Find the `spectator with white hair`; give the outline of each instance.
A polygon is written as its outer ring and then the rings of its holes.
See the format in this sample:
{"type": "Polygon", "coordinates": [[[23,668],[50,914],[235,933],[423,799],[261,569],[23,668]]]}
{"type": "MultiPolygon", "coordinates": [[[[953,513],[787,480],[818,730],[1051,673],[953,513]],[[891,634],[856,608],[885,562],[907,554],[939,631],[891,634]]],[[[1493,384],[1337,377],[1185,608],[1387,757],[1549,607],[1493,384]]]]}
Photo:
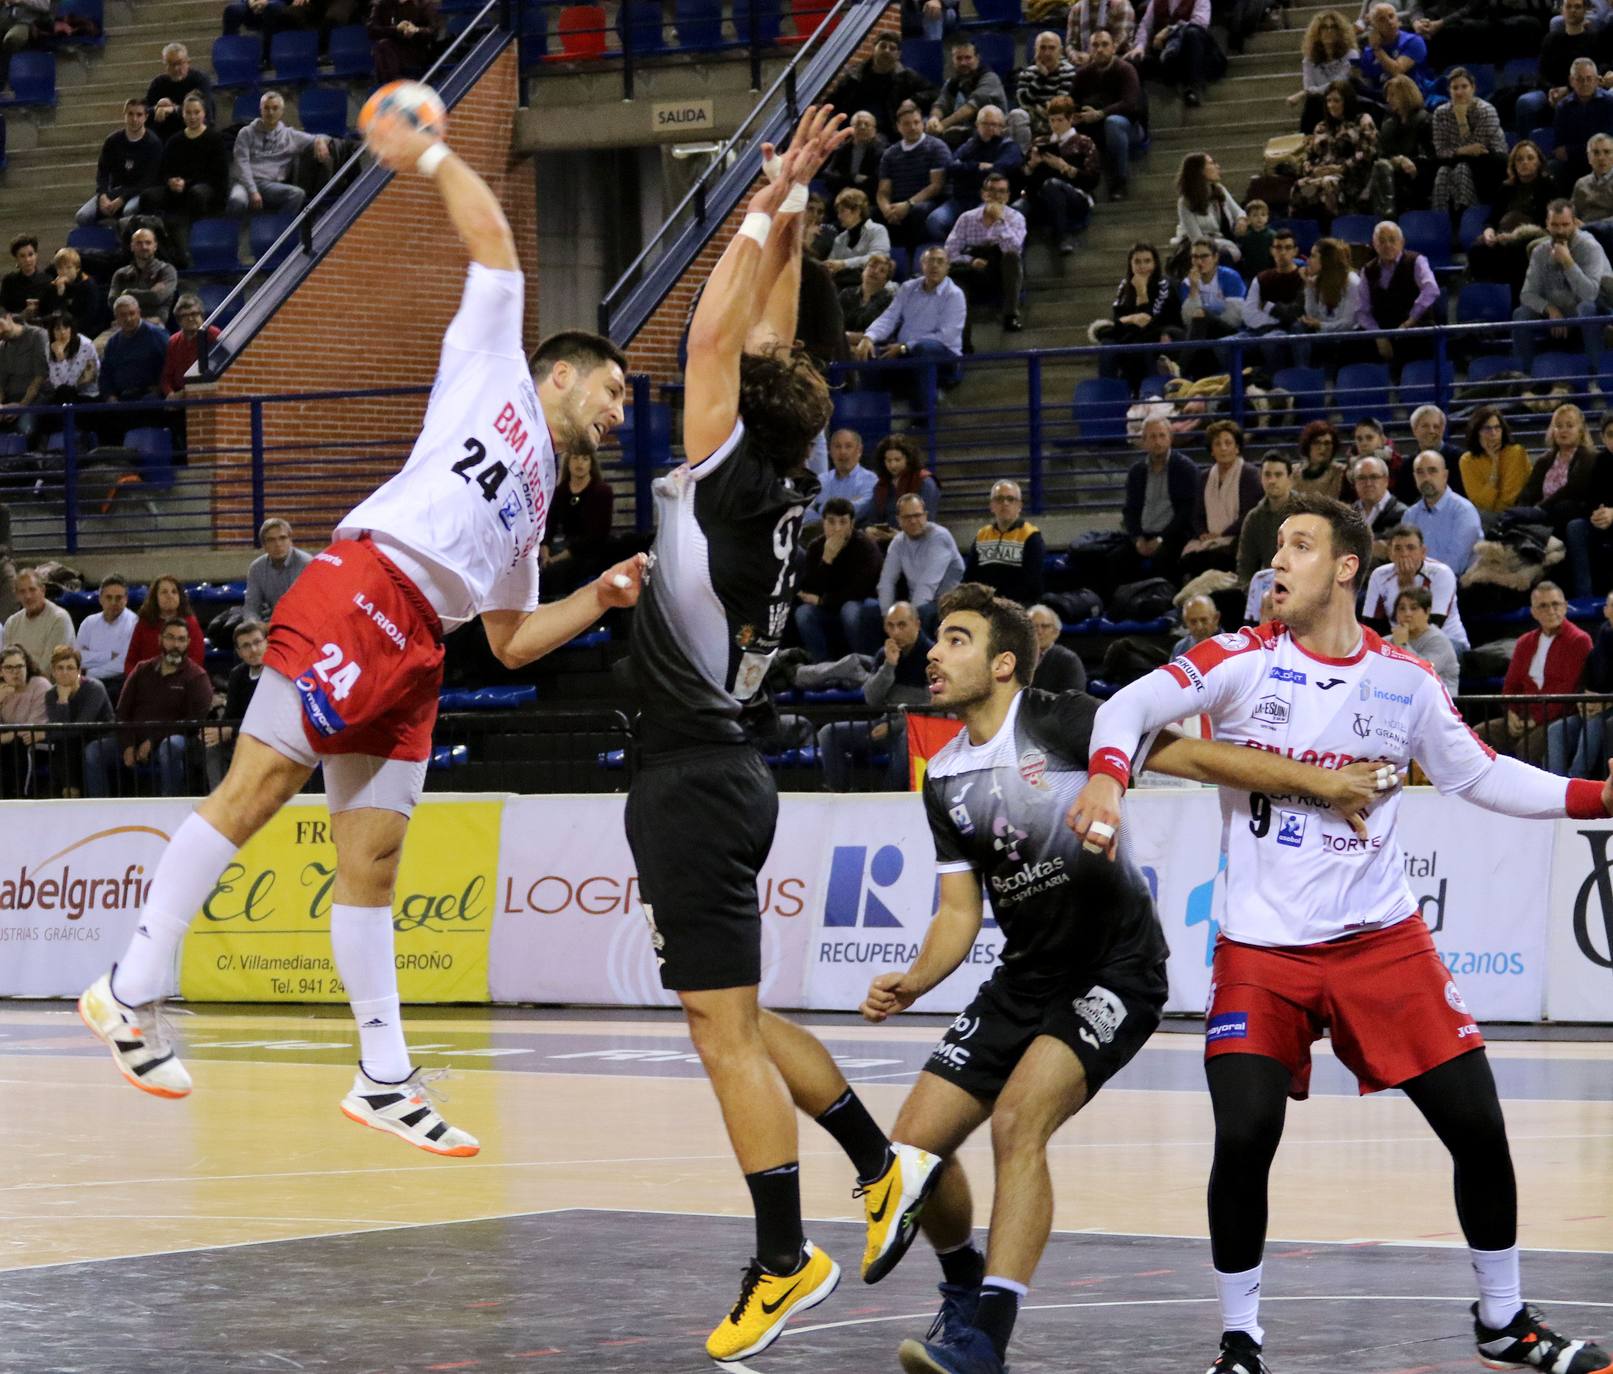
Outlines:
{"type": "Polygon", "coordinates": [[[313,560],[310,554],[294,546],[292,525],[284,518],[275,516],[266,519],[260,527],[259,542],[264,552],[249,566],[243,616],[267,624],[271,621],[276,604],[313,560]]]}
{"type": "Polygon", "coordinates": [[[1135,565],[1128,560],[1128,569],[1151,576],[1171,576],[1186,542],[1190,538],[1199,485],[1198,467],[1191,459],[1173,449],[1174,432],[1167,417],[1155,415],[1144,421],[1138,441],[1143,455],[1128,469],[1122,512],[1122,527],[1132,542],[1135,565]]]}
{"type": "Polygon", "coordinates": [[[1483,535],[1481,518],[1472,503],[1450,489],[1448,472],[1443,455],[1432,451],[1418,453],[1413,465],[1414,476],[1418,484],[1420,499],[1405,512],[1404,522],[1420,528],[1430,555],[1448,566],[1459,579],[1472,561],[1473,547],[1483,535]]]}
{"type": "Polygon", "coordinates": [[[206,75],[191,66],[187,48],[181,42],[170,42],[162,50],[164,71],[150,82],[145,95],[152,131],[164,142],[180,133],[183,126],[182,108],[185,97],[194,91],[205,101],[207,122],[211,123],[214,117],[211,82],[206,75]]]}
{"type": "Polygon", "coordinates": [[[1043,603],[1029,606],[1028,615],[1035,633],[1038,655],[1036,667],[1030,686],[1050,692],[1085,691],[1087,684],[1087,676],[1084,664],[1076,653],[1058,642],[1064,625],[1056,611],[1043,603]]]}
{"type": "MultiPolygon", "coordinates": [[[[1361,271],[1356,319],[1359,328],[1368,332],[1418,328],[1434,323],[1430,314],[1439,297],[1438,283],[1426,257],[1406,248],[1403,232],[1395,222],[1386,219],[1375,226],[1372,244],[1374,254],[1361,271]]],[[[1388,337],[1375,340],[1378,356],[1386,361],[1426,351],[1426,347],[1398,350],[1388,337]]]]}
{"type": "Polygon", "coordinates": [[[1425,92],[1429,89],[1435,74],[1429,62],[1426,42],[1420,35],[1400,28],[1400,16],[1392,3],[1371,4],[1366,14],[1367,26],[1361,37],[1362,50],[1353,75],[1364,96],[1381,103],[1385,84],[1395,75],[1409,76],[1425,92]]]}
{"type": "Polygon", "coordinates": [[[1204,593],[1189,598],[1181,607],[1183,623],[1187,633],[1178,639],[1172,649],[1172,658],[1180,657],[1196,646],[1220,632],[1222,625],[1221,614],[1213,599],[1204,593]]]}
{"type": "Polygon", "coordinates": [[[1394,624],[1389,636],[1391,642],[1412,652],[1431,666],[1449,695],[1455,696],[1459,688],[1459,661],[1456,648],[1446,633],[1431,621],[1431,594],[1425,586],[1412,586],[1401,590],[1396,597],[1394,609],[1394,624]]]}
{"type": "Polygon", "coordinates": [[[991,520],[979,529],[964,560],[963,580],[987,584],[999,595],[1028,607],[1042,598],[1044,583],[1045,538],[1038,527],[1023,518],[1022,492],[1017,482],[1003,478],[992,485],[989,500],[991,520]]]}
{"type": "MultiPolygon", "coordinates": [[[[1440,453],[1445,459],[1450,476],[1450,487],[1462,495],[1466,494],[1460,479],[1459,464],[1463,448],[1446,438],[1448,422],[1445,412],[1434,403],[1426,403],[1414,408],[1409,417],[1409,427],[1413,440],[1412,453],[1430,450],[1440,453]]],[[[1411,464],[1403,462],[1393,480],[1393,492],[1397,499],[1408,504],[1418,498],[1411,464]]]]}
{"type": "MultiPolygon", "coordinates": [[[[100,384],[103,399],[110,403],[138,401],[158,397],[168,344],[167,335],[159,325],[142,318],[140,304],[133,294],[120,294],[114,301],[115,328],[103,345],[100,384]]],[[[103,443],[115,441],[110,436],[121,438],[126,430],[150,422],[138,412],[114,412],[96,416],[96,429],[103,443]]]]}
{"type": "Polygon", "coordinates": [[[929,238],[945,242],[953,225],[967,212],[980,206],[984,187],[994,175],[1017,176],[1023,164],[1024,154],[1019,144],[1008,135],[1005,115],[999,106],[986,105],[977,113],[974,134],[957,149],[948,167],[949,194],[947,199],[929,214],[926,222],[929,238]]]}
{"type": "MultiPolygon", "coordinates": [[[[184,391],[186,374],[198,358],[202,345],[202,329],[205,313],[202,301],[196,294],[187,292],[178,299],[175,308],[175,319],[179,327],[169,338],[160,386],[163,396],[177,395],[184,391]]],[[[221,332],[217,325],[206,327],[206,337],[209,344],[217,340],[221,332]]]]}
{"type": "Polygon", "coordinates": [[[1590,171],[1574,183],[1571,200],[1576,215],[1585,230],[1596,238],[1606,252],[1613,241],[1613,135],[1596,134],[1586,143],[1590,171]]]}
{"type": "Polygon", "coordinates": [[[1613,95],[1602,87],[1597,62],[1583,56],[1572,62],[1569,71],[1569,92],[1556,105],[1552,123],[1555,144],[1552,156],[1558,186],[1565,194],[1570,192],[1575,182],[1590,171],[1588,141],[1598,133],[1613,133],[1613,95]]]}
{"type": "Polygon", "coordinates": [[[1403,524],[1391,532],[1388,541],[1390,560],[1374,570],[1368,579],[1362,601],[1361,619],[1382,634],[1387,634],[1396,622],[1398,596],[1409,589],[1422,589],[1429,595],[1428,616],[1430,623],[1443,631],[1460,652],[1470,647],[1459,613],[1457,576],[1448,565],[1428,556],[1422,532],[1413,525],[1403,524]]]}
{"type": "Polygon", "coordinates": [[[278,91],[268,90],[259,99],[259,117],[243,127],[237,135],[234,148],[235,182],[229,193],[229,214],[242,215],[248,211],[297,214],[306,200],[306,191],[290,180],[296,157],[310,147],[321,162],[331,162],[329,139],[292,128],[284,122],[284,98],[278,91]]]}
{"type": "MultiPolygon", "coordinates": [[[[860,110],[851,115],[850,122],[853,137],[836,150],[819,175],[830,195],[837,195],[842,189],[855,188],[872,197],[877,190],[882,158],[888,146],[871,111],[860,110]]],[[[971,124],[964,129],[959,139],[965,136],[972,125],[972,112],[971,124]]]]}
{"type": "Polygon", "coordinates": [[[1054,97],[1073,95],[1077,69],[1064,55],[1062,37],[1052,30],[1038,33],[1034,43],[1032,63],[1018,73],[1016,88],[1017,108],[1007,113],[1007,128],[1022,150],[1028,150],[1034,136],[1048,132],[1047,109],[1054,97]]]}
{"type": "Polygon", "coordinates": [[[1350,477],[1356,492],[1355,507],[1362,515],[1372,533],[1374,562],[1380,562],[1389,557],[1388,536],[1402,523],[1407,507],[1390,491],[1390,476],[1387,462],[1381,457],[1367,456],[1356,460],[1351,470],[1350,477]]]}
{"type": "Polygon", "coordinates": [[[75,643],[73,622],[67,611],[49,600],[44,580],[35,569],[25,567],[15,577],[15,591],[21,606],[5,621],[0,640],[7,648],[16,647],[25,650],[36,664],[49,664],[51,652],[59,645],[75,643]]]}

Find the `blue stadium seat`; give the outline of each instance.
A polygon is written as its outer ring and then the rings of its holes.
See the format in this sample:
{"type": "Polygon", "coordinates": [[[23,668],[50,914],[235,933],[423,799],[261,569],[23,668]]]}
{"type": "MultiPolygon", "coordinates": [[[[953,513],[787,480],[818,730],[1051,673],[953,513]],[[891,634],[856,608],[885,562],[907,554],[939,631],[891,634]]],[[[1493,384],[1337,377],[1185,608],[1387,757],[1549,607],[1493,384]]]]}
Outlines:
{"type": "Polygon", "coordinates": [[[1508,353],[1499,355],[1491,354],[1481,355],[1472,359],[1468,366],[1466,380],[1470,383],[1481,383],[1487,381],[1501,373],[1522,371],[1520,363],[1514,355],[1508,353]]]}
{"type": "Polygon", "coordinates": [[[1456,237],[1458,245],[1465,251],[1480,237],[1488,226],[1491,207],[1487,205],[1474,205],[1466,208],[1461,217],[1456,237]]]}
{"type": "Polygon", "coordinates": [[[1502,87],[1513,86],[1533,86],[1538,72],[1538,57],[1534,56],[1512,58],[1501,66],[1497,85],[1502,87]]]}
{"type": "Polygon", "coordinates": [[[0,99],[0,106],[10,107],[37,106],[56,106],[56,58],[52,52],[22,51],[13,55],[10,67],[11,95],[0,99]]]}
{"type": "Polygon", "coordinates": [[[1347,243],[1370,244],[1372,232],[1379,218],[1369,214],[1348,214],[1337,216],[1333,221],[1330,232],[1331,236],[1342,240],[1347,243]]]}
{"type": "Polygon", "coordinates": [[[1021,0],[974,0],[974,9],[979,20],[989,25],[1007,27],[1018,26],[1023,20],[1021,0]]]}
{"type": "Polygon", "coordinates": [[[901,59],[903,65],[922,74],[932,86],[940,87],[944,79],[944,55],[941,41],[917,37],[902,40],[901,59]]]}
{"type": "Polygon", "coordinates": [[[148,492],[166,492],[173,487],[175,479],[171,432],[166,426],[145,426],[128,429],[123,440],[124,446],[140,453],[139,468],[140,485],[148,492]]]}
{"type": "Polygon", "coordinates": [[[319,34],[314,29],[277,32],[270,40],[269,53],[275,81],[281,84],[305,84],[314,82],[318,78],[319,34]]]}
{"type": "Polygon", "coordinates": [[[1505,283],[1481,282],[1469,282],[1461,287],[1457,299],[1457,323],[1496,323],[1509,321],[1512,313],[1511,291],[1505,283]]]}
{"type": "Polygon", "coordinates": [[[1478,97],[1487,100],[1492,96],[1497,88],[1497,72],[1494,64],[1479,62],[1466,64],[1467,69],[1473,77],[1475,92],[1478,97]]]}
{"type": "Polygon", "coordinates": [[[708,51],[720,48],[723,43],[723,20],[721,0],[674,0],[674,22],[678,43],[682,47],[699,51],[708,51]]]}
{"type": "Polygon", "coordinates": [[[892,405],[890,393],[880,390],[840,391],[834,398],[832,425],[834,429],[847,428],[857,433],[862,440],[865,452],[871,452],[875,444],[885,435],[891,432],[892,405]]]}
{"type": "Polygon", "coordinates": [[[1455,377],[1454,367],[1447,362],[1442,370],[1437,373],[1435,359],[1419,359],[1408,362],[1403,369],[1398,389],[1398,403],[1409,410],[1424,404],[1448,404],[1455,377]],[[1443,402],[1439,392],[1441,388],[1436,385],[1436,377],[1443,385],[1443,402]]]}
{"type": "Polygon", "coordinates": [[[319,87],[311,87],[302,91],[298,97],[298,113],[304,132],[338,139],[346,137],[348,130],[348,99],[346,91],[319,87]]]}
{"type": "Polygon", "coordinates": [[[1454,263],[1451,245],[1451,225],[1448,213],[1442,209],[1401,212],[1397,219],[1405,238],[1405,247],[1424,256],[1434,271],[1451,269],[1454,263]]]}
{"type": "Polygon", "coordinates": [[[77,21],[92,27],[92,31],[75,33],[68,37],[55,39],[57,45],[104,47],[105,41],[104,0],[62,0],[55,13],[58,20],[77,21]]]}
{"type": "Polygon", "coordinates": [[[234,98],[231,109],[231,122],[235,125],[248,124],[259,116],[261,92],[255,85],[240,90],[234,98]]]}
{"type": "Polygon", "coordinates": [[[195,220],[192,224],[190,233],[191,273],[205,275],[239,274],[243,269],[238,253],[239,223],[233,218],[218,217],[195,220]]]}
{"type": "Polygon", "coordinates": [[[1334,405],[1346,425],[1352,426],[1362,418],[1375,418],[1382,423],[1388,421],[1390,376],[1387,365],[1371,362],[1346,364],[1338,370],[1334,392],[1334,405]]]}
{"type": "Polygon", "coordinates": [[[1542,126],[1531,130],[1528,137],[1539,146],[1545,156],[1550,157],[1554,152],[1556,145],[1555,132],[1552,126],[1542,126]]]}
{"type": "Polygon", "coordinates": [[[534,703],[537,698],[537,687],[530,684],[501,684],[469,689],[444,689],[439,692],[439,709],[445,712],[453,711],[509,710],[534,703]]]}
{"type": "Polygon", "coordinates": [[[1294,366],[1278,370],[1273,377],[1273,385],[1290,393],[1294,399],[1294,419],[1300,423],[1307,423],[1312,420],[1326,418],[1327,413],[1326,394],[1326,377],[1324,369],[1294,366]]]}
{"type": "Polygon", "coordinates": [[[529,3],[521,10],[521,64],[524,72],[542,66],[548,50],[548,7],[540,3],[529,3]]]}
{"type": "Polygon", "coordinates": [[[234,288],[234,282],[202,282],[196,291],[202,301],[205,318],[210,325],[223,329],[238,315],[244,304],[244,298],[238,297],[227,307],[222,315],[214,316],[234,288]]]}
{"type": "Polygon", "coordinates": [[[117,253],[120,245],[116,231],[108,225],[75,226],[67,235],[66,244],[82,254],[88,252],[117,253]]]}
{"type": "Polygon", "coordinates": [[[374,75],[372,48],[366,28],[363,24],[351,24],[335,27],[330,32],[327,51],[334,78],[345,81],[371,81],[374,75]]]}
{"type": "Polygon", "coordinates": [[[212,61],[215,87],[228,88],[248,86],[255,87],[259,80],[262,61],[262,44],[255,34],[223,35],[212,43],[212,61]]]}
{"type": "Polygon", "coordinates": [[[631,43],[631,50],[637,55],[657,54],[666,51],[667,45],[663,24],[664,18],[660,0],[625,0],[618,11],[617,28],[625,51],[631,43]]]}
{"type": "Polygon", "coordinates": [[[248,225],[249,246],[256,266],[268,270],[288,255],[294,245],[290,242],[281,248],[272,262],[267,257],[280,235],[294,222],[295,216],[288,213],[255,215],[251,218],[248,225]]]}
{"type": "Polygon", "coordinates": [[[461,744],[433,746],[428,765],[428,771],[444,771],[468,764],[470,760],[469,745],[461,744]]]}
{"type": "MultiPolygon", "coordinates": [[[[649,452],[646,458],[653,470],[667,466],[671,464],[671,410],[666,404],[651,402],[649,409],[649,452]]],[[[634,408],[630,405],[624,409],[624,422],[616,432],[621,448],[622,460],[628,467],[637,467],[637,438],[634,408]]]]}
{"type": "Polygon", "coordinates": [[[1120,378],[1087,378],[1076,384],[1072,415],[1078,427],[1080,438],[1084,444],[1118,444],[1127,442],[1126,414],[1132,401],[1129,384],[1120,378]]]}
{"type": "Polygon", "coordinates": [[[1298,250],[1302,255],[1310,253],[1318,239],[1322,236],[1322,226],[1318,220],[1304,218],[1295,218],[1272,222],[1287,228],[1294,234],[1298,250]]]}
{"type": "Polygon", "coordinates": [[[1015,71],[1015,46],[1012,34],[999,32],[982,32],[974,35],[977,53],[982,64],[998,75],[1007,84],[1015,71]]]}
{"type": "Polygon", "coordinates": [[[778,43],[781,27],[781,0],[733,0],[732,15],[736,37],[741,43],[750,44],[752,36],[752,17],[753,7],[756,17],[756,42],[762,45],[774,45],[778,43]]]}
{"type": "MultiPolygon", "coordinates": [[[[1531,372],[1533,379],[1556,383],[1566,383],[1576,390],[1585,390],[1589,382],[1588,364],[1583,354],[1556,351],[1537,354],[1531,372]]],[[[1542,331],[1541,338],[1548,331],[1542,331]]]]}

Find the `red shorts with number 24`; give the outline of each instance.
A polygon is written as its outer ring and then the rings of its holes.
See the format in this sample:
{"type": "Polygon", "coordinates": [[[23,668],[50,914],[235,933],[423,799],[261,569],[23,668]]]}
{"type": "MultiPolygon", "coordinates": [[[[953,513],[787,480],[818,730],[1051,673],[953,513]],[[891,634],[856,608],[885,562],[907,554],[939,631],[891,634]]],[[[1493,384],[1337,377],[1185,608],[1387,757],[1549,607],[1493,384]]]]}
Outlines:
{"type": "Polygon", "coordinates": [[[356,754],[413,761],[429,758],[443,672],[444,652],[440,619],[413,583],[367,538],[339,541],[317,555],[275,607],[264,663],[292,681],[302,704],[304,729],[311,748],[319,754],[356,754]]]}
{"type": "Polygon", "coordinates": [[[1291,1073],[1290,1095],[1298,1100],[1308,1096],[1312,1045],[1327,1030],[1338,1059],[1357,1076],[1362,1095],[1399,1085],[1485,1043],[1437,951],[1423,919],[1414,915],[1389,927],[1310,946],[1267,948],[1218,939],[1214,953],[1212,998],[1206,1021],[1206,1058],[1229,1053],[1257,1054],[1281,1061],[1291,1073]]]}

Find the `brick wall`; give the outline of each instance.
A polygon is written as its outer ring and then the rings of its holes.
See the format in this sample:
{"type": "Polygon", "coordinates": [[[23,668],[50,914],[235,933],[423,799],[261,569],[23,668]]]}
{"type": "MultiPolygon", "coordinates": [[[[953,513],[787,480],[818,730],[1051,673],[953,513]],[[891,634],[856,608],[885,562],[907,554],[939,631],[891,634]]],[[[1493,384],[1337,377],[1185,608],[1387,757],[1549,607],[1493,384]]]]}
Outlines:
{"type": "MultiPolygon", "coordinates": [[[[427,385],[435,373],[441,337],[457,306],[467,258],[430,181],[408,174],[394,178],[217,383],[195,394],[242,396],[369,386],[427,385]]],[[[343,512],[397,467],[410,448],[426,405],[424,393],[417,397],[275,404],[264,407],[264,437],[268,460],[268,510],[290,518],[316,544],[343,512]]],[[[451,113],[449,136],[454,147],[498,192],[511,222],[526,277],[525,333],[530,347],[538,340],[536,200],[532,159],[511,163],[519,70],[512,45],[451,113]]],[[[254,539],[250,482],[250,418],[247,406],[219,406],[191,412],[191,446],[214,450],[222,467],[214,496],[215,544],[250,544],[254,539]],[[241,474],[235,482],[225,476],[231,466],[241,474]]]]}
{"type": "MultiPolygon", "coordinates": [[[[761,182],[759,174],[756,183],[748,190],[632,340],[627,350],[632,370],[649,374],[658,382],[680,380],[676,353],[696,290],[709,275],[744,217],[744,207],[761,182]]],[[[873,26],[854,53],[848,66],[870,57],[876,36],[884,32],[900,32],[900,4],[892,4],[873,26]]]]}

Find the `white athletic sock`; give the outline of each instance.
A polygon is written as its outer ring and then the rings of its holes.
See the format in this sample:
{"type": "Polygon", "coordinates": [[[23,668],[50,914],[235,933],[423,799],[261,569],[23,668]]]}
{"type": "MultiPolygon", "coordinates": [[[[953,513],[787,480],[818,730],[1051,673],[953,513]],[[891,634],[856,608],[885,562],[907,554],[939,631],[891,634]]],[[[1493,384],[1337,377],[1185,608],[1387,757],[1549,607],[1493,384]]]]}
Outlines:
{"type": "Polygon", "coordinates": [[[1021,1299],[1028,1295],[1028,1286],[1017,1281],[999,1276],[988,1275],[983,1281],[982,1287],[993,1287],[1016,1294],[1021,1299]]]}
{"type": "Polygon", "coordinates": [[[1214,1272],[1222,1318],[1222,1331],[1243,1331],[1259,1345],[1263,1345],[1264,1330],[1257,1321],[1263,1269],[1263,1265],[1257,1265],[1251,1269],[1235,1273],[1214,1272]]]}
{"type": "Polygon", "coordinates": [[[1469,1250],[1479,1292],[1479,1319],[1490,1329],[1504,1328],[1517,1313],[1522,1304],[1518,1246],[1496,1251],[1469,1250]]]}
{"type": "Polygon", "coordinates": [[[239,847],[194,811],[181,823],[159,861],[135,932],[114,973],[114,995],[127,1006],[140,1006],[167,995],[172,989],[177,952],[194,916],[211,893],[219,875],[239,847]]]}
{"type": "Polygon", "coordinates": [[[331,943],[336,964],[345,986],[360,1035],[361,1067],[373,1080],[397,1084],[409,1076],[412,1067],[403,1033],[395,967],[393,913],[389,906],[368,908],[333,903],[331,918],[331,943]]]}

